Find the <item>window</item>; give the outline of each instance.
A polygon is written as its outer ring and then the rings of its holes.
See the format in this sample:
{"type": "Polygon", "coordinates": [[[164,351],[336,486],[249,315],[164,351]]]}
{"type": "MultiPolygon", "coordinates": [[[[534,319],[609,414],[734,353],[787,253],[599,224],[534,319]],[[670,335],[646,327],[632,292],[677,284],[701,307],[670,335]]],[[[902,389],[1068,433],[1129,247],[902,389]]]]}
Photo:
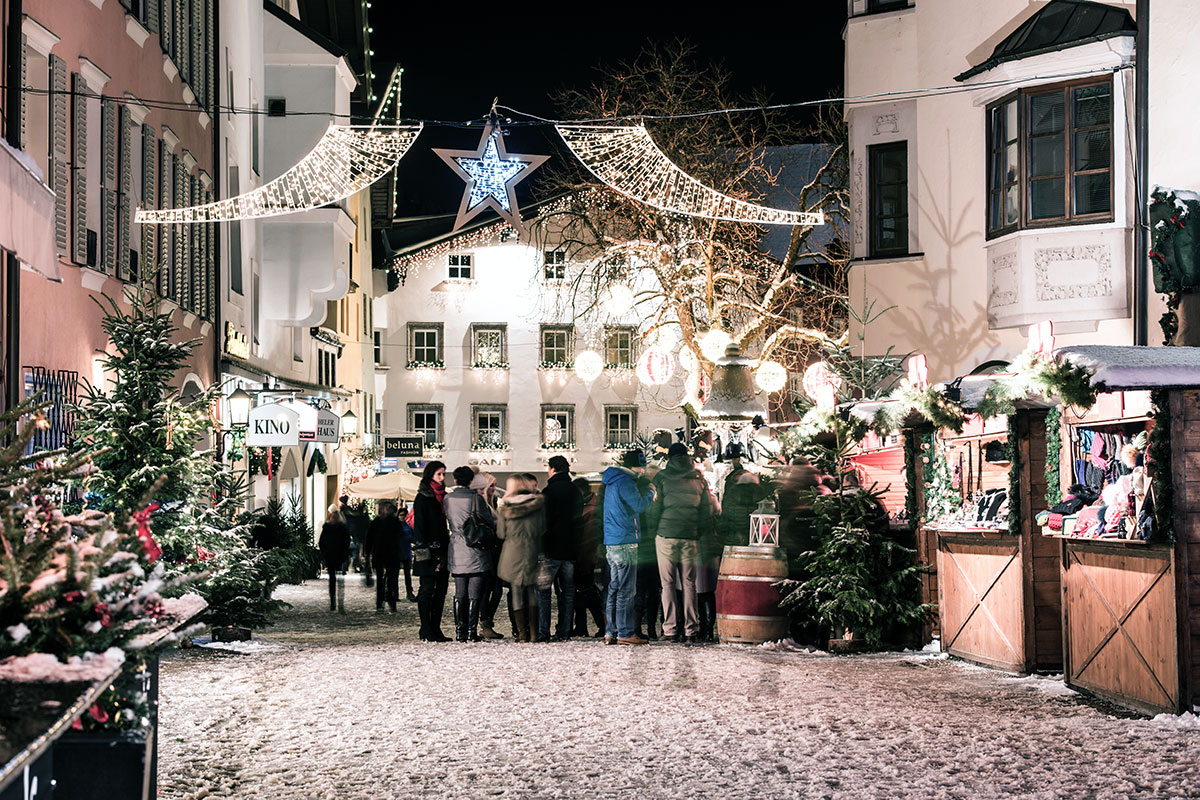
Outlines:
{"type": "Polygon", "coordinates": [[[453,279],[473,279],[473,274],[472,268],[473,256],[469,254],[450,254],[448,257],[448,278],[453,279]]]}
{"type": "Polygon", "coordinates": [[[572,326],[552,325],[541,325],[541,361],[543,366],[567,366],[572,362],[573,356],[572,348],[573,332],[572,326]]]}
{"type": "MultiPolygon", "coordinates": [[[[229,283],[230,291],[239,295],[243,295],[242,229],[240,220],[233,220],[228,223],[229,254],[229,283]]],[[[228,197],[236,197],[240,192],[240,178],[238,166],[232,165],[228,167],[229,181],[228,197]]]]}
{"type": "Polygon", "coordinates": [[[373,342],[374,364],[377,366],[384,366],[383,355],[383,343],[382,339],[383,331],[376,328],[373,333],[373,342]]]}
{"type": "Polygon", "coordinates": [[[506,437],[506,405],[472,405],[472,449],[478,450],[493,449],[507,449],[508,445],[506,437]]]}
{"type": "Polygon", "coordinates": [[[442,430],[443,408],[442,404],[409,404],[407,408],[408,416],[408,430],[423,435],[427,447],[444,442],[442,430]]]}
{"type": "Polygon", "coordinates": [[[472,363],[475,368],[508,368],[506,341],[506,326],[502,324],[474,324],[472,328],[472,363]]]}
{"type": "Polygon", "coordinates": [[[298,326],[292,328],[293,352],[293,362],[303,362],[304,329],[298,326]]]}
{"type": "Polygon", "coordinates": [[[574,405],[542,405],[541,410],[541,440],[543,448],[556,449],[571,449],[575,446],[574,417],[574,405]]]}
{"type": "Polygon", "coordinates": [[[1105,221],[1113,218],[1112,147],[1113,119],[1111,78],[1099,82],[1077,83],[1024,90],[987,107],[988,185],[987,225],[989,238],[1021,228],[1105,221]]]}
{"type": "Polygon", "coordinates": [[[543,252],[544,266],[544,279],[548,281],[560,281],[565,279],[566,275],[566,255],[565,251],[559,250],[548,250],[543,252]]]}
{"type": "Polygon", "coordinates": [[[614,327],[607,330],[605,341],[605,360],[606,368],[627,368],[632,366],[634,362],[634,345],[635,329],[631,327],[614,327]]]}
{"type": "Polygon", "coordinates": [[[870,182],[870,253],[871,257],[907,254],[908,250],[908,236],[907,141],[902,141],[868,147],[870,182]]]}
{"type": "Polygon", "coordinates": [[[333,387],[337,386],[337,371],[336,367],[337,357],[336,353],[333,349],[318,345],[317,352],[317,383],[326,386],[333,387]]]}
{"type": "Polygon", "coordinates": [[[867,13],[878,13],[907,8],[909,4],[909,0],[867,0],[867,13]]]}
{"type": "Polygon", "coordinates": [[[434,367],[439,368],[444,366],[442,346],[442,323],[408,323],[408,345],[409,359],[408,368],[434,367]]]}
{"type": "Polygon", "coordinates": [[[605,421],[606,447],[610,449],[633,446],[634,434],[636,423],[636,408],[628,407],[605,407],[605,421]]]}

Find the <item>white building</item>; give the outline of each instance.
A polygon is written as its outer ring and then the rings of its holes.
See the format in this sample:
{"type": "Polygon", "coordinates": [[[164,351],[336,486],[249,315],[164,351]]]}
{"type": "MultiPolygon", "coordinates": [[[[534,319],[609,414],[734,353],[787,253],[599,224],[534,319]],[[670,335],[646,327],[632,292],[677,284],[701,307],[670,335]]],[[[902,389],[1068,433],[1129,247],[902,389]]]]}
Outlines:
{"type": "MultiPolygon", "coordinates": [[[[1145,314],[1150,344],[1162,341],[1156,326],[1164,305],[1150,287],[1148,303],[1140,303],[1135,281],[1147,287],[1135,233],[1141,205],[1136,158],[1135,38],[1134,2],[996,0],[968,5],[951,0],[850,0],[846,34],[845,95],[880,99],[846,104],[851,146],[852,241],[851,298],[857,308],[866,298],[896,306],[867,330],[868,351],[922,352],[928,356],[931,380],[953,378],[995,361],[1009,361],[1023,348],[1029,324],[1053,319],[1059,344],[1135,344],[1136,316],[1145,314]]],[[[1155,137],[1181,138],[1192,127],[1190,106],[1176,94],[1180,79],[1175,60],[1195,61],[1188,54],[1198,15],[1191,4],[1170,0],[1155,3],[1152,34],[1151,80],[1149,181],[1196,187],[1196,161],[1179,140],[1171,157],[1157,148],[1155,137]]]]}
{"type": "MultiPolygon", "coordinates": [[[[281,216],[225,223],[223,232],[222,321],[222,368],[227,394],[239,386],[258,393],[258,403],[295,398],[328,403],[338,415],[351,410],[359,420],[371,419],[371,394],[362,390],[374,381],[369,346],[371,335],[369,210],[366,191],[331,206],[281,216]]],[[[271,181],[301,160],[323,136],[330,124],[347,124],[356,81],[341,47],[303,25],[290,5],[222,0],[220,11],[222,105],[252,113],[222,113],[220,125],[223,197],[245,193],[271,181]]],[[[314,524],[319,524],[325,507],[337,493],[343,455],[370,427],[359,426],[360,436],[341,445],[305,443],[283,449],[270,477],[255,471],[254,502],[259,505],[268,497],[300,496],[314,524]]]]}
{"type": "Polygon", "coordinates": [[[378,412],[381,435],[418,431],[427,439],[426,458],[443,460],[450,468],[470,463],[497,474],[520,472],[544,473],[548,459],[558,453],[568,458],[575,473],[601,470],[632,445],[637,434],[685,426],[684,414],[677,408],[684,394],[684,381],[678,372],[663,386],[643,386],[633,372],[640,348],[635,319],[629,307],[594,312],[575,318],[560,300],[576,268],[561,251],[512,239],[501,241],[503,224],[470,226],[458,234],[404,249],[400,254],[408,266],[404,284],[384,295],[385,274],[376,276],[381,288],[375,301],[378,412]],[[592,382],[585,382],[572,367],[578,355],[593,350],[609,366],[592,382]]]}

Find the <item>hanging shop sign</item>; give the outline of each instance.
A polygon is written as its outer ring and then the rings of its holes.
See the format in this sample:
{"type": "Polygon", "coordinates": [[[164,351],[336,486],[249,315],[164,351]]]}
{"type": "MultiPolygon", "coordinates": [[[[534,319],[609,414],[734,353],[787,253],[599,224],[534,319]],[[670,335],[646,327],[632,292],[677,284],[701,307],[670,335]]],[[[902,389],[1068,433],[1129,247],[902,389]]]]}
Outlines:
{"type": "Polygon", "coordinates": [[[265,447],[299,445],[299,417],[296,411],[277,403],[258,406],[249,413],[246,441],[247,446],[265,447]]]}
{"type": "Polygon", "coordinates": [[[337,414],[327,409],[322,409],[317,411],[315,431],[311,439],[316,442],[335,443],[339,442],[341,417],[337,414]]]}
{"type": "Polygon", "coordinates": [[[423,457],[424,436],[420,435],[412,436],[383,436],[384,448],[384,457],[400,459],[417,458],[423,457]]]}

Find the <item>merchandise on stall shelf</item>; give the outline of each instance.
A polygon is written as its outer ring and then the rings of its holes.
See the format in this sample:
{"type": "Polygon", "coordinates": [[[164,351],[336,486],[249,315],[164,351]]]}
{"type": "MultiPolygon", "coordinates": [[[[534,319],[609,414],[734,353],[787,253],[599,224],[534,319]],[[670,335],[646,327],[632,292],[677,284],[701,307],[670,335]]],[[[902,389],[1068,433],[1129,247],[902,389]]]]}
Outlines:
{"type": "Polygon", "coordinates": [[[1137,420],[1119,422],[1105,426],[1105,430],[1077,427],[1072,428],[1070,435],[1074,473],[1076,481],[1061,502],[1036,517],[1046,533],[1076,538],[1145,539],[1153,532],[1152,514],[1148,513],[1145,501],[1151,491],[1151,481],[1145,470],[1142,452],[1146,446],[1145,423],[1137,420]]]}

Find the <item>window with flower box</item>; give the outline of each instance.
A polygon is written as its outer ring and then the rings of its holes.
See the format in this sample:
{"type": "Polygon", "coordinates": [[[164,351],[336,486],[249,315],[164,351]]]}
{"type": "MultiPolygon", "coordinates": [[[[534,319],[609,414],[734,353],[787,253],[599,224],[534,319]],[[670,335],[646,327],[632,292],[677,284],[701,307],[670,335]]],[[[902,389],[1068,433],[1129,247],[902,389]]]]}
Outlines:
{"type": "Polygon", "coordinates": [[[545,368],[567,368],[571,366],[573,361],[573,325],[559,325],[545,324],[540,327],[540,367],[545,368]]]}
{"type": "Polygon", "coordinates": [[[501,323],[477,323],[472,325],[472,367],[483,369],[507,369],[509,365],[507,353],[507,346],[506,325],[501,323]]]}
{"type": "Polygon", "coordinates": [[[472,408],[472,450],[503,450],[508,449],[506,422],[507,414],[507,406],[500,404],[474,404],[472,408]]]}
{"type": "Polygon", "coordinates": [[[1021,229],[1112,221],[1113,213],[1113,120],[1112,79],[1103,79],[1024,89],[987,107],[987,229],[989,238],[1021,229]]]}
{"type": "Polygon", "coordinates": [[[574,405],[566,404],[543,404],[541,410],[542,449],[575,449],[574,417],[575,409],[574,405]]]}
{"type": "Polygon", "coordinates": [[[408,404],[407,409],[409,430],[424,436],[426,448],[435,449],[443,445],[443,406],[439,404],[408,404]]]}
{"type": "Polygon", "coordinates": [[[607,449],[625,449],[633,446],[637,411],[636,407],[621,407],[605,406],[605,440],[607,449]]]}
{"type": "Polygon", "coordinates": [[[444,367],[443,346],[443,323],[424,323],[414,322],[408,324],[408,358],[407,369],[433,368],[439,369],[444,367]]]}
{"type": "Polygon", "coordinates": [[[609,369],[633,369],[636,357],[635,349],[636,329],[631,326],[614,326],[606,329],[605,344],[605,367],[609,369]]]}

